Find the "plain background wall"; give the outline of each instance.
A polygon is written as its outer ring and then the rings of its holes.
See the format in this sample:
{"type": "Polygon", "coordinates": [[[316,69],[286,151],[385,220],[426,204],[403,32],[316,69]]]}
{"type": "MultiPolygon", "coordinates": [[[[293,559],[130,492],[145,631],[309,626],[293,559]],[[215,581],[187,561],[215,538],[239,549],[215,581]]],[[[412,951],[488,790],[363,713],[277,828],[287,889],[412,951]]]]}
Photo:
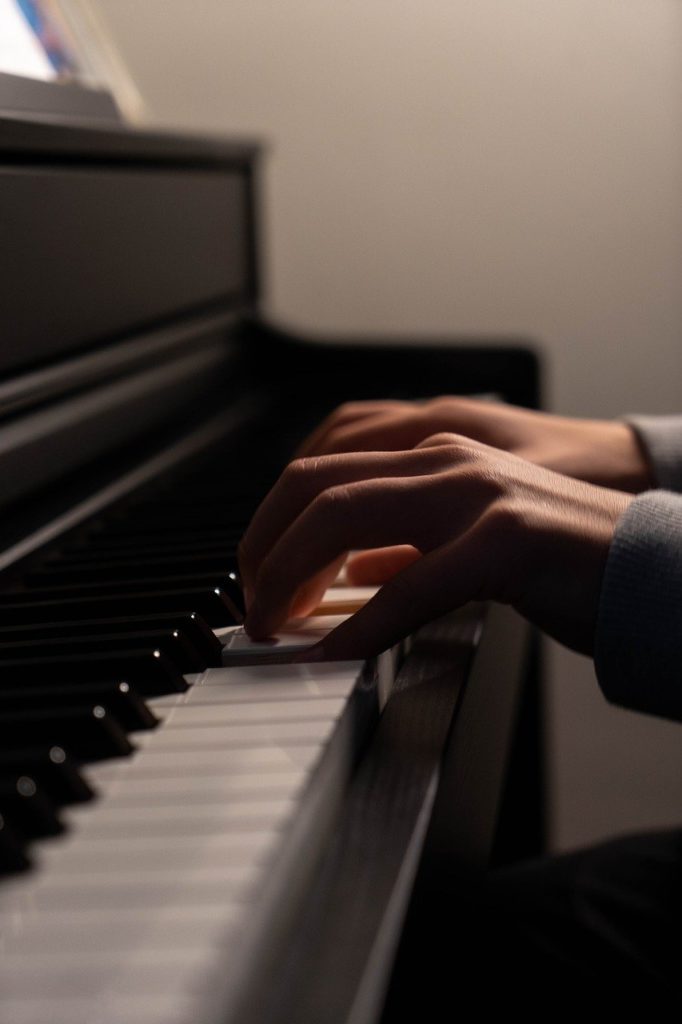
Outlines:
{"type": "MultiPolygon", "coordinates": [[[[606,417],[626,411],[666,412],[682,409],[682,92],[682,5],[676,0],[214,0],[95,0],[136,80],[154,123],[265,137],[270,143],[265,196],[267,310],[292,325],[318,330],[413,333],[512,332],[540,340],[547,362],[547,399],[556,411],[606,417]]],[[[682,769],[679,727],[606,706],[588,661],[554,647],[550,648],[549,719],[554,846],[561,848],[639,826],[679,821],[682,769]]]]}

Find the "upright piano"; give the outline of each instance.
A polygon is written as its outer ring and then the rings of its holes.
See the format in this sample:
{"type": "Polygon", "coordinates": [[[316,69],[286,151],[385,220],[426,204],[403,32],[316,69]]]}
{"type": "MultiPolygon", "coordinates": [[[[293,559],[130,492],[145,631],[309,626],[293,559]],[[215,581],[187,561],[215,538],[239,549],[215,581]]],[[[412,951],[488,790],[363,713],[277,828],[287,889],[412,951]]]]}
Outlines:
{"type": "Polygon", "coordinates": [[[299,337],[268,322],[261,312],[258,182],[262,151],[254,143],[8,117],[0,120],[0,1016],[1,1024],[368,1024],[381,1019],[406,922],[418,927],[413,905],[462,886],[492,863],[539,850],[542,842],[542,782],[536,649],[524,623],[506,608],[466,607],[427,627],[370,662],[221,668],[220,629],[239,620],[236,545],[252,512],[308,430],[342,400],[381,397],[421,399],[443,393],[488,394],[531,407],[539,404],[538,361],[527,343],[509,338],[382,339],[299,337]]]}

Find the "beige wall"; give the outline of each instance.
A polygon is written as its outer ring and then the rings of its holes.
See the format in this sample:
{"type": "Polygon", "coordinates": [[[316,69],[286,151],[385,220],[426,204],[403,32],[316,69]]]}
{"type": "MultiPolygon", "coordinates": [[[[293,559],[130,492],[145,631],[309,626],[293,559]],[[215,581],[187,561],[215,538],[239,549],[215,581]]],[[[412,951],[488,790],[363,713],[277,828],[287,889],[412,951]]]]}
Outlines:
{"type": "MultiPolygon", "coordinates": [[[[674,0],[163,0],[96,0],[134,74],[155,123],[265,136],[271,143],[266,185],[268,309],[277,317],[305,328],[400,332],[519,332],[540,340],[547,359],[548,397],[556,410],[610,416],[626,410],[669,411],[682,405],[682,91],[682,4],[674,0]]],[[[564,847],[620,829],[676,821],[682,793],[682,761],[679,728],[609,708],[601,700],[588,662],[552,648],[551,713],[555,844],[564,847]]]]}

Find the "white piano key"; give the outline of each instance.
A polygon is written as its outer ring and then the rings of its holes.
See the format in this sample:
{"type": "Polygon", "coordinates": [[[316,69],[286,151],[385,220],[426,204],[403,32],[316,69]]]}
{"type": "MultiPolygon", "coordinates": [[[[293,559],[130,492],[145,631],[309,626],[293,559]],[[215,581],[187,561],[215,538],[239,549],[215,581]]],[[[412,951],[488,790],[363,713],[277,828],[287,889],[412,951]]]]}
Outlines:
{"type": "Polygon", "coordinates": [[[280,632],[264,641],[253,641],[242,626],[225,627],[215,631],[223,646],[222,657],[223,665],[248,665],[286,663],[292,658],[303,654],[311,647],[322,641],[329,632],[346,619],[348,615],[324,615],[292,620],[280,632]]]}
{"type": "Polygon", "coordinates": [[[327,720],[333,722],[342,712],[345,706],[344,699],[321,697],[312,701],[299,700],[256,702],[222,705],[184,705],[167,710],[163,728],[171,729],[188,725],[233,725],[267,723],[296,722],[327,720]]]}
{"type": "Polygon", "coordinates": [[[259,870],[275,850],[278,842],[278,829],[258,829],[230,824],[229,831],[217,834],[203,827],[183,836],[162,827],[152,834],[125,836],[111,834],[103,825],[93,838],[90,834],[77,836],[51,858],[43,854],[39,872],[20,876],[5,882],[0,893],[0,932],[4,915],[26,906],[40,898],[49,887],[64,888],[81,884],[84,890],[94,891],[99,879],[107,879],[112,890],[118,884],[128,886],[132,877],[147,878],[166,884],[174,871],[177,880],[189,879],[188,885],[199,886],[204,877],[222,878],[234,887],[250,879],[252,871],[259,870]]]}
{"type": "Polygon", "coordinates": [[[153,698],[147,702],[156,710],[162,712],[164,708],[199,703],[223,703],[299,699],[309,699],[317,697],[346,697],[352,692],[362,668],[362,661],[311,664],[247,666],[235,666],[228,668],[213,668],[195,676],[193,685],[185,693],[153,698]]]}
{"type": "Polygon", "coordinates": [[[164,777],[197,774],[201,775],[207,772],[251,773],[255,771],[289,770],[297,768],[307,768],[317,760],[322,749],[322,742],[291,745],[260,744],[249,747],[238,747],[191,750],[158,750],[151,746],[147,749],[137,751],[133,758],[106,762],[84,768],[82,773],[95,786],[104,785],[107,781],[124,777],[129,766],[139,775],[143,774],[147,777],[164,777]]]}
{"type": "Polygon", "coordinates": [[[195,805],[185,804],[181,810],[176,806],[155,806],[152,801],[145,807],[109,806],[105,801],[95,816],[82,809],[72,809],[65,818],[67,826],[77,828],[82,835],[94,835],[113,834],[124,836],[131,834],[147,835],[210,834],[237,828],[242,825],[249,827],[257,826],[269,828],[281,827],[295,805],[293,800],[283,799],[256,801],[226,801],[195,805]]]}
{"type": "Polygon", "coordinates": [[[149,780],[146,786],[139,787],[113,783],[105,792],[107,808],[144,808],[152,805],[160,807],[174,807],[178,816],[182,816],[185,803],[194,806],[215,805],[222,802],[249,804],[266,803],[271,805],[274,801],[295,800],[306,780],[305,775],[289,786],[282,781],[268,787],[262,786],[251,789],[239,788],[228,784],[234,780],[225,780],[227,784],[223,786],[219,778],[209,785],[204,778],[193,777],[186,780],[177,780],[179,784],[175,793],[169,785],[156,788],[156,782],[169,782],[173,780],[149,780]],[[189,782],[194,782],[196,786],[190,787],[189,782]]]}
{"type": "Polygon", "coordinates": [[[293,657],[302,655],[312,647],[323,640],[327,633],[325,629],[310,629],[296,633],[282,632],[264,641],[255,641],[250,638],[242,626],[232,627],[219,638],[223,641],[222,662],[224,666],[247,664],[251,665],[288,663],[293,657]]]}
{"type": "MultiPolygon", "coordinates": [[[[165,714],[167,708],[194,705],[213,704],[218,705],[292,700],[308,700],[312,703],[319,699],[348,697],[349,688],[346,682],[341,679],[328,681],[323,687],[304,682],[278,683],[265,682],[261,684],[250,683],[242,685],[234,684],[228,687],[220,685],[193,686],[186,693],[179,695],[183,700],[170,702],[166,696],[146,701],[157,714],[165,714]]],[[[283,666],[266,666],[271,668],[283,666]]]]}
{"type": "Polygon", "coordinates": [[[215,685],[230,688],[244,685],[258,687],[273,683],[284,685],[302,683],[312,686],[313,690],[322,689],[328,682],[342,680],[352,687],[363,667],[363,662],[358,660],[351,661],[304,664],[300,663],[284,665],[213,667],[193,676],[193,687],[215,685]]]}
{"type": "Polygon", "coordinates": [[[311,614],[316,617],[331,615],[349,615],[359,610],[378,592],[379,588],[374,586],[358,586],[342,585],[328,588],[319,604],[311,614]]]}
{"type": "Polygon", "coordinates": [[[184,749],[199,750],[207,748],[223,749],[230,747],[275,744],[281,745],[322,743],[328,738],[334,723],[323,719],[314,721],[233,725],[191,727],[164,729],[160,732],[136,734],[135,741],[142,750],[153,745],[155,750],[179,750],[184,749]]]}
{"type": "Polygon", "coordinates": [[[244,919],[245,909],[241,903],[228,903],[217,899],[213,905],[185,906],[159,906],[151,909],[141,908],[42,910],[21,915],[15,932],[9,931],[3,935],[6,949],[13,954],[40,955],[55,951],[76,954],[89,951],[118,951],[137,948],[186,950],[198,945],[217,948],[224,945],[232,927],[244,919]]]}
{"type": "MultiPolygon", "coordinates": [[[[191,949],[142,949],[100,952],[85,949],[76,959],[69,953],[61,951],[29,955],[6,952],[0,960],[0,990],[2,994],[1,1009],[7,1009],[7,1000],[16,999],[18,1004],[33,1005],[40,999],[56,999],[70,1001],[76,997],[83,998],[101,994],[107,986],[117,984],[129,994],[161,994],[177,987],[178,978],[185,990],[198,989],[210,977],[215,959],[224,956],[224,951],[198,944],[191,949]]],[[[52,1022],[52,1015],[48,1008],[44,1017],[34,1017],[33,1022],[52,1022]]],[[[7,1015],[6,1020],[14,1022],[14,1017],[7,1015]]],[[[95,1011],[90,1003],[90,1013],[95,1011]]],[[[141,1018],[132,1018],[137,1023],[141,1018]]]]}
{"type": "Polygon", "coordinates": [[[24,913],[36,910],[86,910],[90,908],[137,909],[168,905],[200,907],[208,903],[214,905],[223,901],[241,903],[253,898],[253,884],[260,871],[258,862],[236,864],[227,863],[209,869],[203,866],[184,866],[182,875],[159,866],[144,871],[123,866],[114,871],[108,872],[94,870],[87,875],[57,874],[30,890],[19,888],[4,894],[0,914],[0,932],[9,914],[24,913]]]}
{"type": "MultiPolygon", "coordinates": [[[[304,637],[312,633],[327,632],[339,625],[348,617],[347,615],[327,616],[318,616],[312,615],[306,617],[291,619],[286,623],[285,628],[267,641],[272,645],[278,642],[283,646],[290,641],[294,646],[304,637]]],[[[214,634],[224,643],[238,637],[238,643],[249,641],[254,645],[261,641],[251,641],[241,625],[220,627],[213,630],[214,634]]]]}
{"type": "Polygon", "coordinates": [[[173,989],[163,993],[117,994],[105,999],[100,992],[94,1000],[94,994],[74,997],[70,991],[61,997],[59,991],[49,993],[41,997],[32,996],[28,998],[3,998],[1,1006],[6,1015],[2,1020],[2,1024],[76,1024],[188,1024],[196,1007],[196,997],[179,995],[173,989]]]}
{"type": "MultiPolygon", "coordinates": [[[[95,871],[116,873],[126,871],[154,872],[163,864],[164,870],[219,869],[226,864],[234,867],[262,864],[273,849],[280,831],[275,829],[244,830],[201,836],[175,835],[171,844],[166,837],[132,835],[124,840],[71,834],[63,844],[52,844],[41,852],[37,872],[4,884],[3,892],[18,884],[34,888],[38,879],[65,876],[78,878],[95,871]]],[[[0,910],[2,905],[2,892],[0,892],[0,910]]]]}
{"type": "Polygon", "coordinates": [[[43,857],[40,872],[8,880],[0,891],[0,936],[6,931],[12,914],[49,904],[63,905],[68,898],[74,906],[84,900],[98,906],[123,901],[126,893],[139,892],[138,906],[144,906],[157,901],[203,902],[207,899],[206,886],[211,884],[213,900],[225,894],[231,899],[245,900],[254,877],[276,848],[277,831],[232,833],[228,837],[192,835],[183,843],[171,834],[146,845],[136,836],[132,839],[109,838],[109,849],[104,850],[107,841],[94,842],[87,837],[77,842],[73,841],[60,851],[61,857],[43,857]]]}
{"type": "Polygon", "coordinates": [[[160,803],[173,802],[176,807],[186,798],[202,801],[219,798],[232,798],[238,796],[256,799],[271,796],[292,795],[298,791],[308,776],[304,770],[277,772],[230,774],[213,774],[169,776],[148,778],[133,765],[125,777],[110,781],[106,787],[106,799],[131,804],[148,802],[150,798],[160,803]]]}

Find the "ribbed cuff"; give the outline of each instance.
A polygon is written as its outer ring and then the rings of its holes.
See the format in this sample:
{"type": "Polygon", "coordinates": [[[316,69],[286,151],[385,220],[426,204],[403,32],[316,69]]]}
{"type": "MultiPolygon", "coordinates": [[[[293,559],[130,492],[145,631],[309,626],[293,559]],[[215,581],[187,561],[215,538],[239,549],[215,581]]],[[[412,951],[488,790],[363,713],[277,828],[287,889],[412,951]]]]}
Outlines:
{"type": "Polygon", "coordinates": [[[682,721],[682,497],[665,491],[650,491],[638,497],[631,503],[618,523],[605,568],[595,639],[595,667],[601,688],[608,700],[621,706],[682,721]]]}
{"type": "Polygon", "coordinates": [[[628,415],[623,418],[634,430],[644,450],[658,486],[676,492],[682,492],[682,415],[664,416],[628,415]]]}

